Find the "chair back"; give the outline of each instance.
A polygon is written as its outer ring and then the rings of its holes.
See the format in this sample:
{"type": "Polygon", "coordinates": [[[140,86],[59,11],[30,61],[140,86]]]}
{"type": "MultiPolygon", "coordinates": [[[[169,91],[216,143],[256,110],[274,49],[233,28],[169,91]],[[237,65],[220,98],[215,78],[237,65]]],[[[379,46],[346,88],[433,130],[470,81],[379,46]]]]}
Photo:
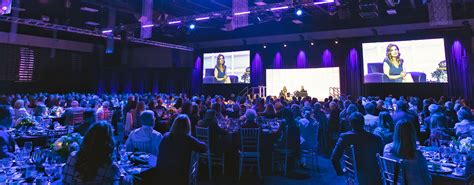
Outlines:
{"type": "Polygon", "coordinates": [[[397,159],[389,158],[381,156],[377,153],[376,155],[381,173],[383,182],[384,185],[405,185],[407,184],[405,180],[406,180],[405,176],[404,165],[403,166],[404,161],[401,159],[397,159]]]}
{"type": "Polygon", "coordinates": [[[209,130],[208,128],[200,127],[196,127],[196,138],[201,141],[207,143],[205,144],[209,144],[209,130]]]}
{"type": "Polygon", "coordinates": [[[343,169],[345,172],[346,179],[349,181],[353,181],[354,184],[359,184],[357,173],[357,166],[355,156],[354,147],[352,144],[350,147],[344,150],[343,156],[342,160],[343,160],[344,167],[343,169]]]}
{"type": "Polygon", "coordinates": [[[132,147],[133,151],[144,152],[149,153],[153,153],[152,150],[151,141],[146,141],[142,142],[132,141],[132,147]]]}
{"type": "Polygon", "coordinates": [[[199,153],[193,152],[192,152],[191,156],[189,172],[189,184],[192,185],[196,185],[197,183],[198,170],[199,164],[199,153]]]}
{"type": "Polygon", "coordinates": [[[240,128],[241,151],[242,152],[259,152],[260,140],[260,128],[240,128]]]}
{"type": "Polygon", "coordinates": [[[73,116],[72,124],[74,125],[83,123],[84,119],[83,121],[83,112],[76,112],[78,113],[74,113],[73,116]]]}

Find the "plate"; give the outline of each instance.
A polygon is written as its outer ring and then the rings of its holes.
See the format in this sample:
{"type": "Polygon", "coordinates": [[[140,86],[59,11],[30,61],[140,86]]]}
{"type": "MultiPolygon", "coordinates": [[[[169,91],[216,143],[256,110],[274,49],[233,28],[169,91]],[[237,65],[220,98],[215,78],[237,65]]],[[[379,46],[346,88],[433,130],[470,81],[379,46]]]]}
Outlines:
{"type": "Polygon", "coordinates": [[[454,171],[450,168],[442,166],[438,169],[434,169],[432,165],[431,167],[430,164],[428,167],[429,171],[439,173],[451,173],[454,171]]]}

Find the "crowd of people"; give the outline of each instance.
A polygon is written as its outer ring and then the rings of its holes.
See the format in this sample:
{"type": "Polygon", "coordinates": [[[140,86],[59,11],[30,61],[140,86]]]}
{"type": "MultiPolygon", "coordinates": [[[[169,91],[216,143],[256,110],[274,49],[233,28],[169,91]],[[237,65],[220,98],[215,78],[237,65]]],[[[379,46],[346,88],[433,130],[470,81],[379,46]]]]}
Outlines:
{"type": "MultiPolygon", "coordinates": [[[[431,179],[427,169],[426,160],[417,149],[418,145],[435,145],[455,138],[474,137],[474,123],[471,109],[463,99],[442,97],[437,100],[433,98],[422,99],[415,97],[357,97],[347,96],[335,98],[329,97],[323,100],[308,97],[288,99],[275,97],[242,96],[232,96],[227,99],[221,96],[198,96],[188,97],[184,94],[176,95],[143,93],[145,94],[104,94],[100,95],[75,93],[63,94],[28,94],[0,95],[0,144],[2,148],[0,157],[9,157],[14,151],[14,141],[5,130],[13,125],[15,119],[26,116],[32,116],[39,120],[48,116],[58,116],[61,124],[72,125],[73,115],[83,113],[83,123],[76,126],[75,131],[85,136],[81,149],[70,156],[65,167],[63,183],[116,180],[119,172],[113,162],[114,148],[118,144],[114,140],[121,132],[128,151],[139,149],[158,156],[156,172],[177,184],[186,182],[186,178],[182,178],[188,167],[192,151],[205,152],[208,146],[194,137],[196,127],[209,127],[210,146],[209,150],[213,153],[223,153],[223,144],[220,138],[228,132],[219,126],[220,120],[231,119],[241,120],[240,128],[259,128],[266,119],[280,119],[280,134],[287,128],[288,149],[295,151],[318,148],[320,155],[330,156],[337,174],[343,174],[339,161],[344,150],[353,144],[357,162],[362,164],[358,170],[360,184],[381,184],[380,173],[376,159],[376,153],[408,160],[407,170],[418,173],[408,173],[408,181],[417,184],[431,184],[431,179]],[[123,130],[118,131],[120,122],[124,124],[123,130]],[[136,147],[136,143],[145,143],[144,147],[136,147]]],[[[298,151],[292,160],[298,164],[298,151]]],[[[287,166],[290,171],[295,168],[295,164],[287,166]]]]}

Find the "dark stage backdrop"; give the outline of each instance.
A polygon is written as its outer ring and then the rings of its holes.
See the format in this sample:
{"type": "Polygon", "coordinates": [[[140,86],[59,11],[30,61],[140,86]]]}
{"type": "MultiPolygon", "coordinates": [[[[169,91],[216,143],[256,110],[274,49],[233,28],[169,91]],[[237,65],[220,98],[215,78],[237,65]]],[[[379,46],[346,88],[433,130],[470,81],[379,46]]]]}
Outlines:
{"type": "MultiPolygon", "coordinates": [[[[283,47],[283,43],[277,44],[267,44],[265,49],[262,45],[256,45],[220,48],[214,48],[198,51],[195,57],[196,63],[203,53],[212,52],[220,52],[242,50],[251,50],[251,86],[266,85],[265,73],[265,69],[294,68],[340,67],[340,81],[341,93],[344,95],[352,95],[356,96],[363,95],[385,96],[389,95],[400,96],[406,96],[437,97],[445,95],[452,96],[461,96],[472,101],[473,97],[472,87],[473,83],[472,77],[474,73],[471,56],[471,38],[467,30],[460,28],[459,29],[449,30],[425,31],[421,33],[414,33],[402,35],[378,36],[361,38],[339,39],[338,45],[332,40],[320,40],[315,42],[315,45],[311,45],[308,41],[286,43],[287,47],[283,47]],[[445,38],[446,57],[448,62],[448,73],[449,83],[443,84],[431,84],[427,83],[419,84],[363,84],[362,65],[362,43],[372,41],[401,40],[423,39],[430,38],[441,38],[445,38]]],[[[212,92],[212,89],[216,89],[230,87],[226,85],[212,86],[202,85],[202,92],[212,92]]],[[[195,69],[203,66],[195,64],[195,69]]],[[[202,76],[195,74],[194,79],[202,76]]],[[[196,69],[196,71],[202,71],[202,69],[196,69]]]]}

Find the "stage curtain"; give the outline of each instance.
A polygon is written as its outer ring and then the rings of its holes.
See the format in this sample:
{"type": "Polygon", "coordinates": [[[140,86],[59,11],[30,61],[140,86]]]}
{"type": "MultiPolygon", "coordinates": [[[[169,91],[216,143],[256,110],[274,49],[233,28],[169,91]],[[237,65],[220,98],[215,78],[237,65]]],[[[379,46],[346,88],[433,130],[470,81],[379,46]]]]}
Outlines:
{"type": "Polygon", "coordinates": [[[464,46],[462,42],[458,40],[454,40],[452,43],[450,53],[447,61],[448,83],[448,91],[450,96],[460,96],[465,99],[472,102],[473,97],[472,80],[470,74],[470,69],[471,69],[469,56],[465,46],[464,46]]]}

